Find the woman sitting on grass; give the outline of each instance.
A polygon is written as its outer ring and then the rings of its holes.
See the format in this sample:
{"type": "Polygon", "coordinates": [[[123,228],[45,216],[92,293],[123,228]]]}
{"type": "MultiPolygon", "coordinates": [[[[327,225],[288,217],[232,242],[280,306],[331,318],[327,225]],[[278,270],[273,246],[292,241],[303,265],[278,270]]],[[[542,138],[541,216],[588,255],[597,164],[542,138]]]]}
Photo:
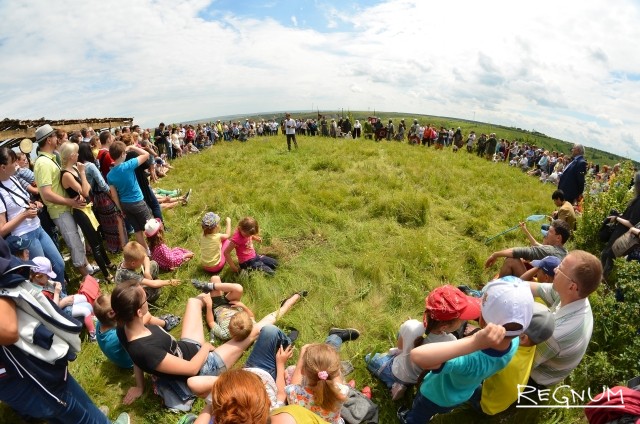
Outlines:
{"type": "Polygon", "coordinates": [[[137,385],[129,390],[122,403],[129,404],[142,395],[144,388],[144,371],[170,383],[185,384],[188,377],[199,375],[218,375],[232,367],[246,349],[257,337],[257,330],[241,342],[230,341],[215,349],[209,342],[205,342],[202,319],[202,309],[205,303],[199,298],[188,299],[182,323],[181,340],[176,340],[159,326],[144,323],[144,318],[148,311],[148,304],[145,291],[137,282],[124,282],[117,285],[111,296],[111,305],[118,322],[117,336],[120,342],[133,361],[137,385]]]}

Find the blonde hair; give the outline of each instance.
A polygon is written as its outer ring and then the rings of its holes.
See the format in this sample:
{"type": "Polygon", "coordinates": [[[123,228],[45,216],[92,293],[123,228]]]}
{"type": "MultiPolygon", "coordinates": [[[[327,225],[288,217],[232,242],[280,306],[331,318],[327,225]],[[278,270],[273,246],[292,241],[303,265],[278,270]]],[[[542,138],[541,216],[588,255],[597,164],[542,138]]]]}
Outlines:
{"type": "Polygon", "coordinates": [[[341,404],[344,399],[334,381],[333,380],[341,376],[340,362],[340,358],[337,352],[331,345],[324,344],[313,344],[308,346],[303,358],[303,373],[306,378],[307,385],[313,393],[315,404],[326,410],[333,411],[339,410],[341,404]],[[323,373],[326,373],[325,378],[321,378],[323,373]]]}
{"type": "Polygon", "coordinates": [[[253,321],[250,316],[246,311],[241,311],[232,316],[229,322],[228,329],[230,335],[232,339],[239,342],[244,340],[251,334],[253,327],[253,321]]]}
{"type": "Polygon", "coordinates": [[[139,243],[135,241],[129,241],[123,248],[123,258],[125,262],[129,262],[136,261],[144,259],[147,255],[145,248],[139,243]]]}
{"type": "Polygon", "coordinates": [[[257,375],[242,369],[228,370],[221,374],[213,385],[211,394],[212,400],[211,405],[216,424],[265,424],[269,422],[269,412],[271,404],[266,392],[265,386],[257,375]]]}
{"type": "Polygon", "coordinates": [[[113,312],[111,304],[111,294],[101,294],[95,299],[93,307],[94,314],[99,321],[103,324],[110,326],[116,326],[115,313],[114,311],[113,316],[109,316],[109,313],[113,312]]]}
{"type": "Polygon", "coordinates": [[[66,141],[61,145],[59,150],[62,167],[66,167],[68,163],[70,156],[78,152],[79,147],[78,144],[66,141]]]}

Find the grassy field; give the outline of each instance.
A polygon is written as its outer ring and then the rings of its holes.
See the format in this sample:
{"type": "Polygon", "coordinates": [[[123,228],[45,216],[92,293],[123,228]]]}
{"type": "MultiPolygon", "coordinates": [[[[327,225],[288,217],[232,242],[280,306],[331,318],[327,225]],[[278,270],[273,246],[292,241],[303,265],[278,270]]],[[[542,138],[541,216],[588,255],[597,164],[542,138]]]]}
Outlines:
{"type": "MultiPolygon", "coordinates": [[[[194,189],[189,205],[166,212],[168,244],[198,251],[201,215],[208,210],[231,218],[234,226],[242,216],[254,216],[260,224],[263,242],[255,247],[260,252],[279,258],[281,265],[273,279],[257,273],[245,278],[224,270],[222,280],[242,283],[245,288],[245,302],[260,317],[274,310],[281,300],[297,290],[308,289],[310,295],[278,323],[300,329],[299,345],[323,340],[330,326],[355,327],[363,332],[359,340],[345,344],[341,357],[352,362],[357,369],[348,377],[356,380],[358,388],[371,385],[375,402],[381,407],[381,423],[396,423],[395,405],[385,388],[367,372],[363,359],[365,353],[385,351],[394,344],[398,325],[408,317],[421,318],[427,291],[444,283],[478,286],[487,282],[497,269],[483,270],[483,263],[492,251],[527,243],[521,232],[512,232],[486,245],[483,241],[530,215],[554,210],[550,197],[553,189],[513,168],[488,162],[466,152],[436,151],[403,143],[299,137],[299,149],[289,153],[283,136],[241,142],[222,143],[197,155],[174,161],[175,170],[158,184],[162,189],[194,189]]],[[[119,411],[129,411],[134,423],[171,424],[179,417],[166,411],[152,391],[148,377],[145,395],[130,407],[122,407],[119,402],[133,382],[133,375],[108,363],[95,344],[84,343],[79,359],[71,364],[71,371],[98,405],[109,406],[113,418],[119,411]]],[[[182,314],[186,299],[199,293],[187,282],[192,278],[206,278],[195,260],[170,275],[185,280],[184,285],[164,289],[153,313],[157,315],[167,312],[182,314]]],[[[439,423],[479,421],[467,411],[439,419],[439,423]]],[[[554,415],[518,420],[526,422],[567,422],[576,417],[554,415]]],[[[17,418],[3,406],[1,423],[17,422],[17,418]]],[[[512,422],[515,418],[502,418],[491,422],[512,422]]],[[[179,338],[180,326],[170,332],[179,338]]],[[[540,234],[532,223],[532,233],[540,234]]]]}

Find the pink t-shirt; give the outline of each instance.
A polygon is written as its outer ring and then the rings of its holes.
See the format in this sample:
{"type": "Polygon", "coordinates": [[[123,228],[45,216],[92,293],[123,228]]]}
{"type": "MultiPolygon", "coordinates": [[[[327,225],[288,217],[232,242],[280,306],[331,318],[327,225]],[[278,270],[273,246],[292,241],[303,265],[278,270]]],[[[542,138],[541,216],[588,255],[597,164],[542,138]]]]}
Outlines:
{"type": "Polygon", "coordinates": [[[235,248],[239,263],[243,263],[257,256],[257,255],[253,246],[252,236],[246,237],[243,236],[237,228],[230,240],[236,245],[235,248]]]}

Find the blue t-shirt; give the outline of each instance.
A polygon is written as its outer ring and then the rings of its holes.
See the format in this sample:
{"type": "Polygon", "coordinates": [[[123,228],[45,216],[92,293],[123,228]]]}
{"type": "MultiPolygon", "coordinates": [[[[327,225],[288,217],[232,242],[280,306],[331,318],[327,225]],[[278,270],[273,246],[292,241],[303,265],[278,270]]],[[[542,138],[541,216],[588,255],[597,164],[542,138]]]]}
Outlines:
{"type": "Polygon", "coordinates": [[[116,188],[120,201],[126,203],[135,203],[143,200],[143,195],[136,178],[134,170],[135,171],[139,164],[137,158],[133,158],[113,167],[107,175],[107,179],[108,183],[116,188]]]}
{"type": "Polygon", "coordinates": [[[491,349],[482,350],[449,360],[438,370],[433,370],[426,375],[420,388],[420,393],[429,400],[442,407],[453,407],[463,403],[470,399],[474,391],[481,383],[485,379],[506,367],[518,349],[520,339],[516,337],[512,340],[510,350],[501,352],[491,349]]]}
{"type": "Polygon", "coordinates": [[[107,358],[121,368],[128,369],[133,368],[133,362],[128,353],[121,344],[117,336],[116,329],[112,328],[104,332],[101,331],[101,324],[98,320],[96,324],[96,337],[98,345],[107,358]]]}

